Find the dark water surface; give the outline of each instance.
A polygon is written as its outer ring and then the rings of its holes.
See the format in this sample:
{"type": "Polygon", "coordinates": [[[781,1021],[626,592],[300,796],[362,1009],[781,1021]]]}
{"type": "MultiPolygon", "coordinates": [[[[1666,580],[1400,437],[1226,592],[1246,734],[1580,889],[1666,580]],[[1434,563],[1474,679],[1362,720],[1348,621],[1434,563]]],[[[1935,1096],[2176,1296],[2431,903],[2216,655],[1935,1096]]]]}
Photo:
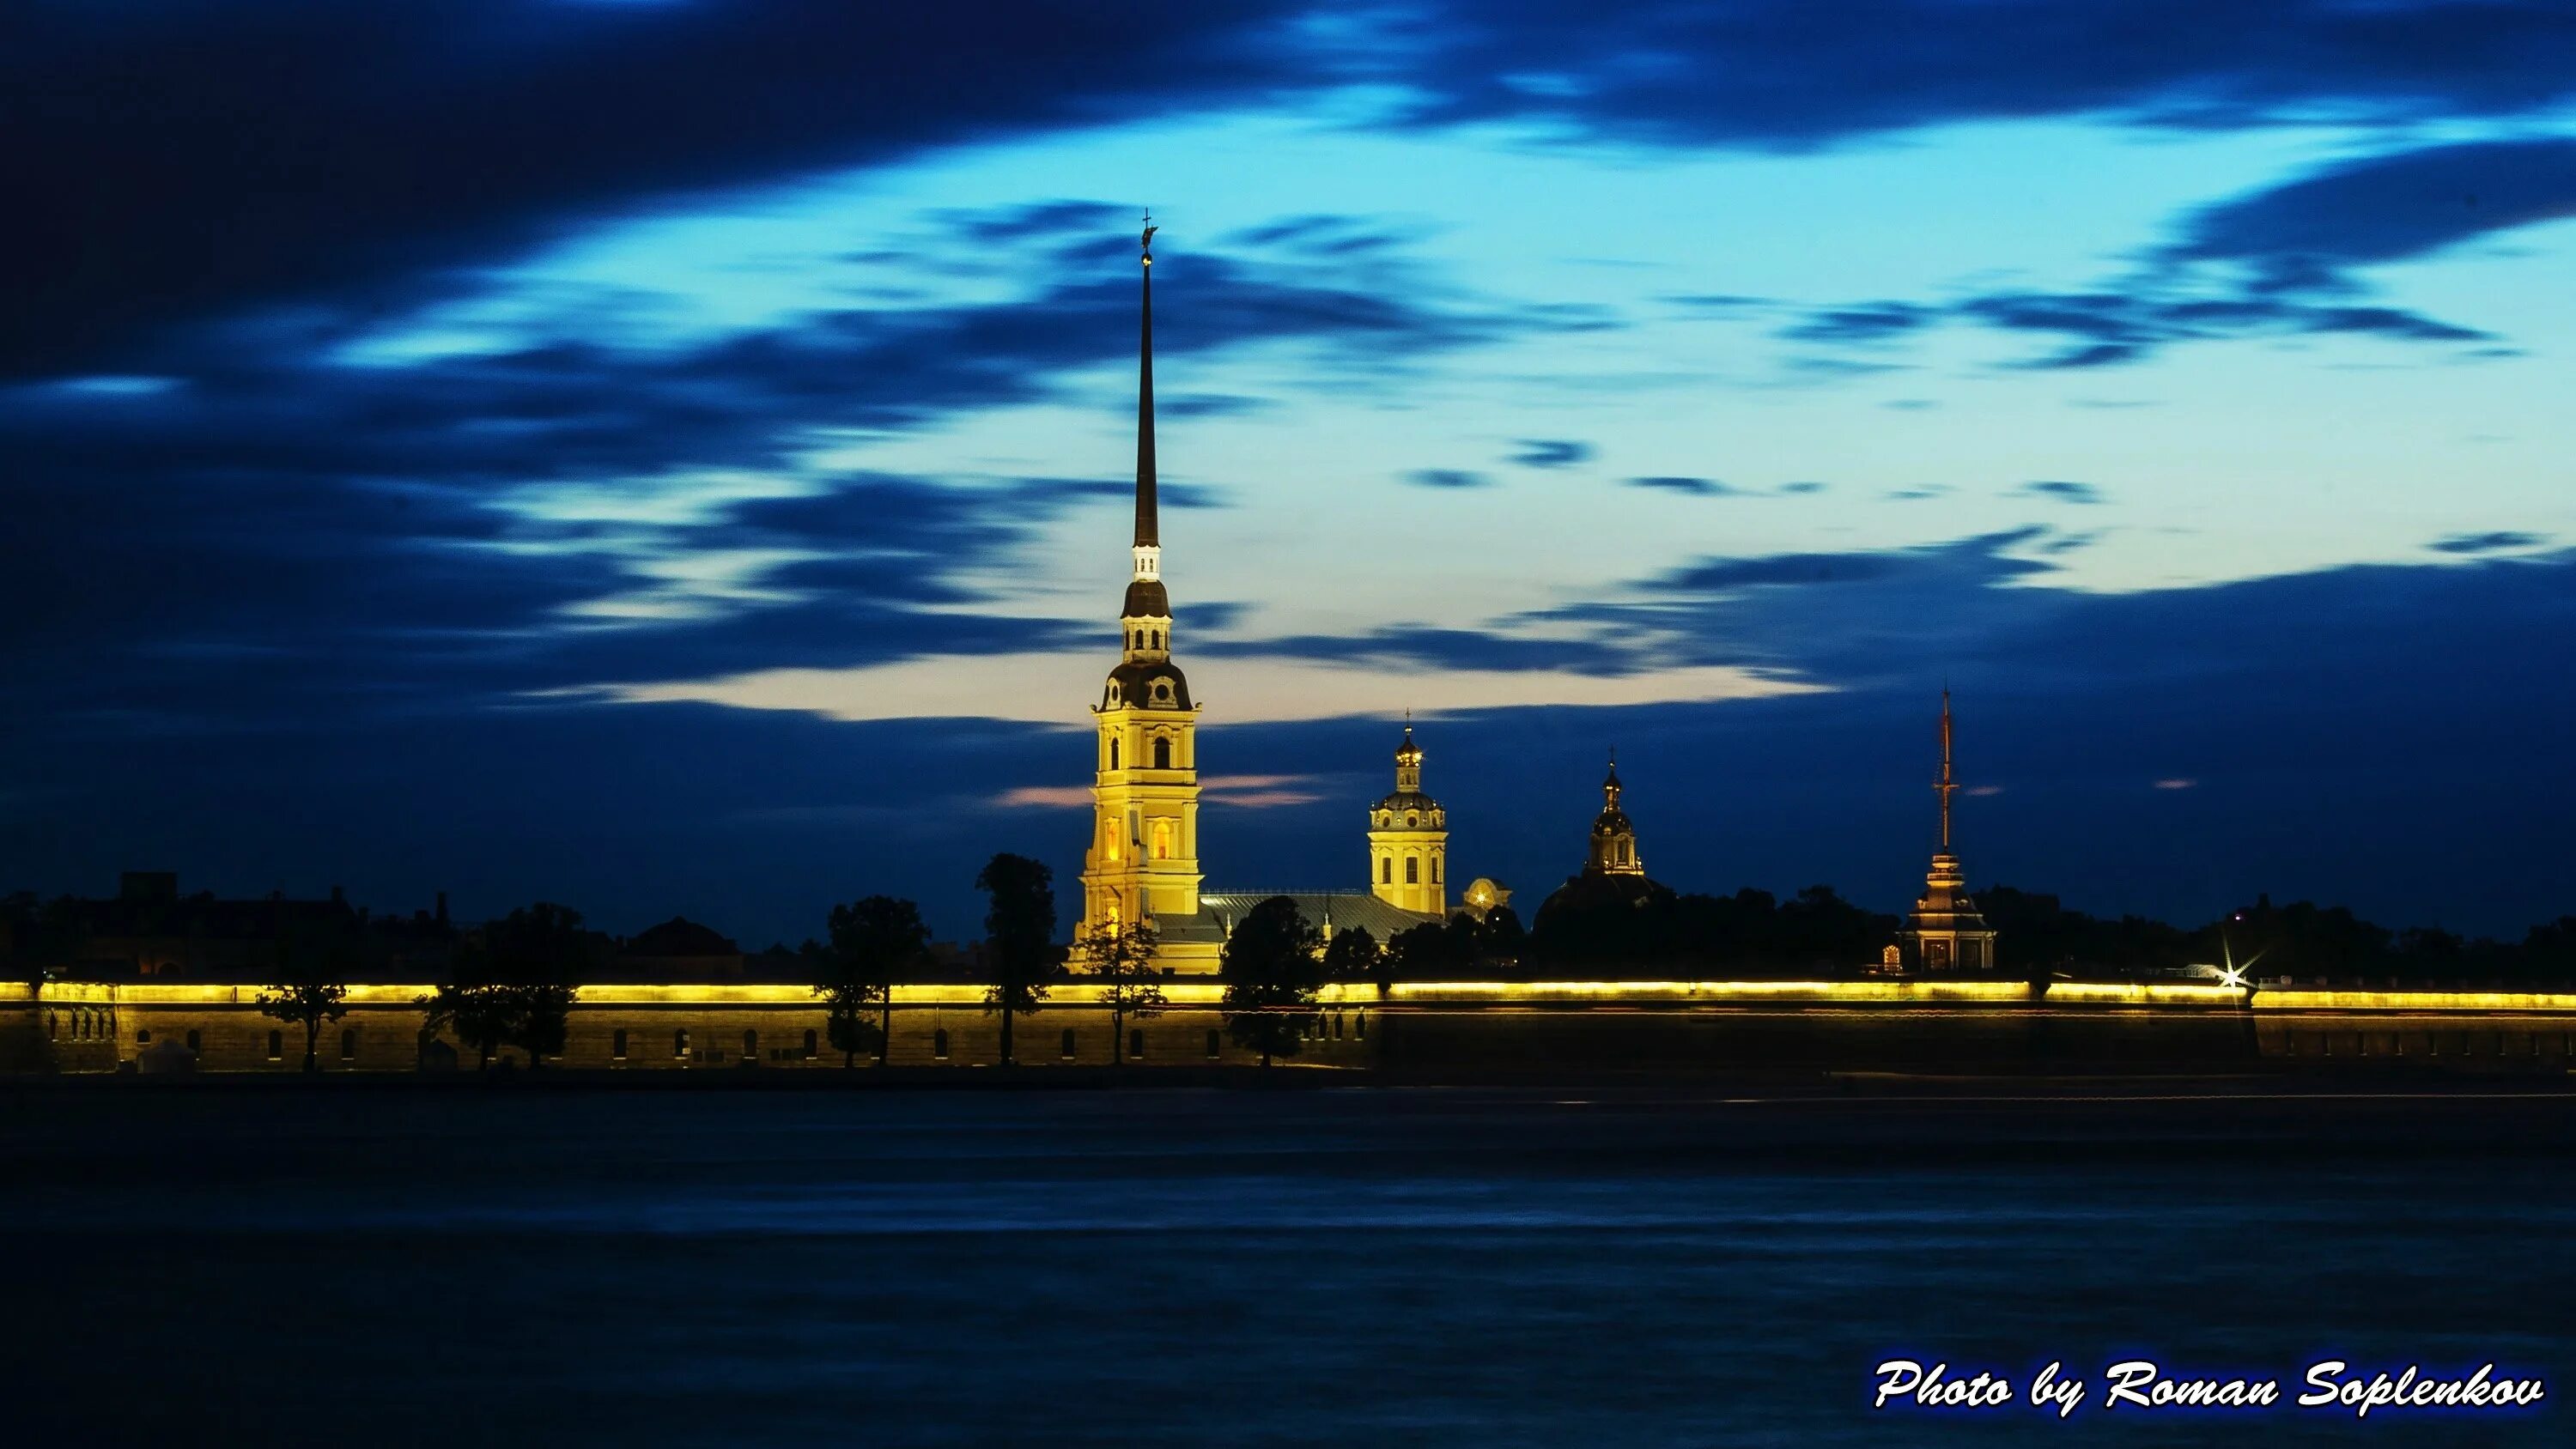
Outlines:
{"type": "Polygon", "coordinates": [[[2576,1099],[2497,1095],[2435,1100],[1727,1100],[1714,1091],[1205,1090],[969,1092],[233,1091],[120,1088],[0,1091],[0,1226],[8,1244],[8,1443],[1410,1445],[2576,1443],[2576,1272],[2576,1099]],[[2309,1411],[2100,1412],[2102,1365],[2138,1355],[2184,1370],[2276,1374],[2291,1397],[2313,1359],[2470,1367],[2491,1360],[2550,1379],[2552,1402],[2512,1417],[2309,1411]],[[2023,1406],[1977,1414],[1870,1411],[1872,1367],[1894,1355],[2028,1374],[2053,1357],[2097,1385],[2071,1423],[2023,1406]]]}

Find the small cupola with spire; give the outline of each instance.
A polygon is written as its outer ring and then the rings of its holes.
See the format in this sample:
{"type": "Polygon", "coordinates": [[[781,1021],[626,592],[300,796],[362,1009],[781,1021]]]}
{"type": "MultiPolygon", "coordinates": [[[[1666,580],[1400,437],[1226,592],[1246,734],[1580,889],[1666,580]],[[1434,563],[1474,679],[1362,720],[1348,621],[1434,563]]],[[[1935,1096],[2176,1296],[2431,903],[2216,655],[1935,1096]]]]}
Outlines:
{"type": "Polygon", "coordinates": [[[1592,825],[1589,855],[1584,873],[1592,875],[1644,875],[1633,825],[1621,805],[1622,785],[1616,769],[1615,753],[1613,749],[1603,787],[1605,804],[1592,825]]]}

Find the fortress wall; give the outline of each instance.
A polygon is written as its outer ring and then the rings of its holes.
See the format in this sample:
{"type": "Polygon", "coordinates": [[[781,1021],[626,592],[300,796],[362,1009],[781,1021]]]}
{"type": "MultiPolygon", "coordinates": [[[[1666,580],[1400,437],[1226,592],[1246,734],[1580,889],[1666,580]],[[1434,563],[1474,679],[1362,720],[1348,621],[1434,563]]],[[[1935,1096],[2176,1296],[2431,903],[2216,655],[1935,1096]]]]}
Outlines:
{"type": "MultiPolygon", "coordinates": [[[[2357,1067],[2485,1073],[2564,1073],[2576,1059],[2576,996],[2362,992],[2236,991],[2062,984],[2042,996],[2013,983],[1558,983],[1405,983],[1382,995],[1371,987],[1332,987],[1301,1062],[1422,1074],[1645,1070],[1879,1071],[1926,1074],[2351,1070],[2357,1067]]],[[[259,1014],[256,988],[142,983],[0,988],[0,1072],[114,1073],[155,1042],[193,1043],[202,1071],[295,1072],[302,1066],[301,1030],[259,1014]]],[[[590,986],[574,1007],[562,1066],[602,1070],[740,1070],[747,1046],[759,1069],[837,1069],[822,1010],[802,987],[740,984],[590,986]]],[[[911,1067],[991,1065],[999,1059],[999,1019],[983,1012],[976,986],[922,986],[898,990],[891,1063],[911,1067]]],[[[375,984],[354,989],[347,1014],[320,1034],[323,1071],[408,1072],[419,1067],[420,987],[375,984]]],[[[1244,1064],[1255,1058],[1226,1040],[1214,983],[1173,982],[1169,1010],[1129,1026],[1146,1034],[1142,1065],[1244,1064]]],[[[1063,1032],[1073,1032],[1074,1065],[1108,1063],[1111,1024],[1092,987],[1059,985],[1043,1010],[1016,1023],[1019,1062],[1034,1069],[1064,1063],[1063,1032]]]]}
{"type": "MultiPolygon", "coordinates": [[[[104,987],[48,987],[44,1001],[0,1005],[0,1071],[112,1073],[158,1042],[194,1045],[199,1071],[298,1073],[303,1064],[303,1029],[260,1014],[254,988],[128,988],[121,1002],[104,987]],[[92,1024],[86,1035],[74,1030],[75,1012],[92,1024]]],[[[758,1069],[839,1069],[823,1011],[802,988],[658,988],[605,988],[574,1003],[564,1052],[549,1063],[596,1070],[740,1069],[747,1049],[758,1069]]],[[[990,1066],[1000,1059],[1000,1019],[985,1012],[974,988],[914,988],[900,994],[893,1015],[893,1066],[990,1066]]],[[[410,1072],[419,1068],[422,1010],[411,1002],[418,989],[387,987],[358,991],[342,1019],[319,1033],[319,1065],[323,1071],[410,1072]]],[[[1112,1057],[1112,1020],[1086,990],[1066,990],[1066,1000],[1015,1020],[1015,1055],[1022,1066],[1107,1065],[1112,1057]],[[1072,1057],[1064,1054],[1066,1031],[1072,1031],[1072,1057]]],[[[1128,1036],[1143,1032],[1145,1064],[1245,1064],[1259,1059],[1226,1039],[1213,1000],[1127,1021],[1128,1036]],[[1209,1056],[1209,1032],[1216,1031],[1217,1056],[1209,1056]]],[[[1307,1043],[1300,1060],[1345,1066],[1366,1065],[1368,1009],[1326,1007],[1321,1037],[1307,1043]]],[[[457,1066],[471,1071],[478,1059],[459,1046],[457,1066]]],[[[500,1058],[525,1060],[514,1048],[500,1058]]]]}

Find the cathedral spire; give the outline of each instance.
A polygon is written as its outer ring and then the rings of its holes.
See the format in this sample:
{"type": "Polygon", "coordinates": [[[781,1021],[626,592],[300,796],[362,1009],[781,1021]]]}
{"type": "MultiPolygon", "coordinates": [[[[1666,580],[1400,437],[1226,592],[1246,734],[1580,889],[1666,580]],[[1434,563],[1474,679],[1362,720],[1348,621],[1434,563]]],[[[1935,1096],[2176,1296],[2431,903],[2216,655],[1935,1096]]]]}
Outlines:
{"type": "Polygon", "coordinates": [[[1159,228],[1151,223],[1149,214],[1139,243],[1142,272],[1135,521],[1132,549],[1133,569],[1121,611],[1130,658],[1168,658],[1171,610],[1160,572],[1153,386],[1151,279],[1151,242],[1159,228]]]}
{"type": "Polygon", "coordinates": [[[1935,787],[1940,804],[1940,827],[1939,848],[1944,852],[1951,850],[1951,801],[1957,787],[1953,776],[1952,759],[1953,729],[1950,692],[1945,685],[1942,697],[1942,709],[1940,725],[1941,773],[1935,787]]]}
{"type": "MultiPolygon", "coordinates": [[[[1159,547],[1153,382],[1151,282],[1151,242],[1156,230],[1147,212],[1140,244],[1142,279],[1140,335],[1140,383],[1137,446],[1137,470],[1134,545],[1139,550],[1159,547]]],[[[1153,576],[1141,571],[1143,561],[1140,554],[1140,578],[1153,576]]]]}

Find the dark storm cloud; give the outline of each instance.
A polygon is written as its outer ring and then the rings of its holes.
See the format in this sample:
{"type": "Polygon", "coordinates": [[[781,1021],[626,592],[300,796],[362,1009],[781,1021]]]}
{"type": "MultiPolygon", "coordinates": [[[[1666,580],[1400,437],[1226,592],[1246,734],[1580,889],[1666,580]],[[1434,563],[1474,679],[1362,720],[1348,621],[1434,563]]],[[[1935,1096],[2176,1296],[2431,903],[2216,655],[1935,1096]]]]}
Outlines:
{"type": "Polygon", "coordinates": [[[525,4],[485,0],[433,7],[307,3],[254,8],[152,5],[18,7],[0,34],[0,185],[19,223],[0,230],[0,259],[11,276],[44,279],[0,319],[0,371],[61,370],[169,322],[290,296],[330,296],[345,305],[393,306],[438,290],[448,269],[547,240],[645,199],[883,161],[940,143],[1218,101],[1278,80],[1290,57],[1261,42],[1272,12],[1258,6],[1184,12],[1133,3],[855,6],[810,0],[755,6],[525,4]]]}
{"type": "Polygon", "coordinates": [[[2063,591],[2012,586],[2055,571],[2051,563],[2023,556],[2049,540],[2049,530],[2034,526],[1936,544],[1890,550],[1797,553],[1708,559],[1640,581],[1612,597],[1534,612],[1512,624],[1593,629],[1603,639],[1631,642],[1658,666],[1729,665],[1778,670],[1833,683],[1866,683],[1905,661],[1922,659],[1926,640],[1976,639],[2047,604],[2063,591]]]}
{"type": "Polygon", "coordinates": [[[1439,122],[1502,116],[1551,118],[1636,140],[1802,149],[1870,133],[1972,120],[2098,114],[2145,124],[2191,128],[2247,126],[2324,115],[2384,119],[2533,113],[2576,94],[2576,14],[2560,6],[2460,0],[2184,0],[2158,5],[2027,0],[1850,0],[1836,4],[1708,4],[1618,8],[1551,0],[1495,0],[1439,7],[1354,39],[1352,61],[1424,89],[1418,119],[1439,122]]]}
{"type": "Polygon", "coordinates": [[[2454,345],[2496,341],[2489,330],[2369,301],[2353,267],[2418,258],[2475,238],[2576,215],[2576,142],[2556,139],[2462,144],[2396,152],[2332,166],[2189,213],[2132,277],[2094,290],[1991,290],[1939,305],[1880,302],[1812,310],[1779,334],[1795,341],[1860,346],[1884,342],[1948,319],[2055,340],[2059,346],[2018,366],[2077,370],[2125,364],[2185,342],[2272,335],[2363,335],[2393,341],[2454,345]]]}
{"type": "Polygon", "coordinates": [[[2576,139],[2468,143],[2389,153],[2324,169],[2301,179],[2205,208],[2187,219],[2164,254],[2178,261],[2233,261],[2254,267],[2268,284],[2292,289],[2343,286],[2342,271],[2352,266],[2414,258],[2493,232],[2576,216],[2576,139]]]}
{"type": "Polygon", "coordinates": [[[1560,469],[1578,465],[1589,460],[1595,451],[1591,443],[1573,440],[1523,439],[1508,461],[1518,466],[1539,469],[1560,469]]]}
{"type": "MultiPolygon", "coordinates": [[[[635,352],[568,340],[382,368],[327,361],[339,324],[268,316],[172,334],[153,349],[169,385],[0,389],[0,437],[15,465],[6,485],[26,563],[0,574],[1,639],[15,696],[67,712],[147,708],[153,721],[339,710],[469,705],[509,691],[800,664],[861,663],[928,651],[1012,648],[1011,621],[923,615],[971,600],[956,577],[1019,543],[1066,505],[1125,494],[1119,479],[1022,479],[987,485],[867,476],[803,479],[797,456],[823,428],[890,429],[965,410],[1054,396],[1070,376],[1132,355],[1135,295],[1125,266],[1008,303],[840,311],[687,347],[635,352]],[[805,554],[750,579],[767,597],[713,601],[676,592],[659,572],[696,551],[779,548],[805,554]],[[702,472],[785,475],[811,494],[757,502],[690,501],[702,472]],[[559,493],[596,492],[588,514],[567,517],[559,493]],[[595,605],[622,596],[648,612],[599,615],[595,605]],[[680,522],[646,522],[676,498],[680,522]]],[[[1430,351],[1556,324],[1344,290],[1206,253],[1170,270],[1158,346],[1174,356],[1270,339],[1304,339],[1351,367],[1386,373],[1430,351]]],[[[1207,506],[1215,495],[1180,480],[1166,490],[1175,506],[1207,506]]],[[[1052,207],[1044,226],[1080,224],[1073,210],[1052,207]]],[[[1018,643],[1052,637],[1049,626],[1024,624],[1018,643]]]]}
{"type": "MultiPolygon", "coordinates": [[[[1420,724],[1462,865],[1538,895],[1579,864],[1604,744],[1614,740],[1658,877],[1683,888],[1796,887],[1826,879],[1869,904],[1900,908],[1923,870],[1937,694],[1946,675],[1959,694],[1961,768],[1974,783],[2008,787],[1962,810],[1962,846],[1974,877],[2058,890],[2089,909],[2207,915],[2263,891],[2353,898],[2373,916],[2502,931],[2567,908],[2563,816],[2576,776],[2554,733],[2576,703],[2566,672],[2531,668],[2576,632],[2576,557],[2435,567],[2357,567],[2198,589],[2091,595],[2014,586],[2033,567],[2000,554],[2037,537],[2007,533],[1922,548],[1838,555],[1818,588],[1816,558],[1723,560],[1637,585],[1602,625],[1709,639],[1708,654],[1775,663],[1837,687],[1831,695],[1711,704],[1480,711],[1420,724]],[[2445,850],[2401,851],[2353,823],[2352,780],[2375,780],[2367,811],[2406,819],[2445,850]],[[2192,793],[2144,788],[2164,777],[2199,780],[2192,793]]],[[[488,711],[218,737],[35,730],[24,715],[0,716],[0,744],[26,781],[79,780],[82,790],[8,799],[0,880],[45,889],[110,890],[118,868],[174,861],[199,885],[244,894],[347,882],[357,900],[405,909],[448,887],[469,917],[544,895],[630,931],[679,910],[755,941],[813,934],[829,902],[880,889],[923,900],[943,936],[973,932],[973,870],[996,849],[1029,850],[1068,874],[1079,867],[1080,830],[1054,833],[991,807],[1001,790],[1078,779],[1090,754],[1083,737],[1004,723],[839,723],[791,713],[673,705],[488,711]],[[882,849],[894,821],[906,848],[882,849]]],[[[1208,856],[1281,879],[1345,880],[1357,808],[1383,790],[1392,726],[1375,719],[1248,727],[1210,720],[1201,759],[1330,779],[1318,802],[1266,812],[1257,831],[1210,813],[1208,856]]],[[[1388,631],[1370,651],[1507,667],[1626,667],[1618,655],[1469,631],[1388,631]]],[[[1232,664],[1213,652],[1197,672],[1213,691],[1232,664]]],[[[1346,658],[1347,640],[1286,642],[1346,658]]]]}
{"type": "MultiPolygon", "coordinates": [[[[2388,118],[2535,113],[2576,93],[2576,15],[2560,7],[2465,0],[2282,0],[2154,6],[1909,0],[1604,8],[1555,0],[1440,6],[1319,26],[1320,8],[1267,4],[1185,9],[1122,3],[864,7],[805,0],[758,6],[463,3],[430,9],[302,2],[247,9],[163,4],[19,7],[0,32],[0,184],[21,224],[0,231],[0,264],[30,286],[0,324],[0,373],[76,370],[167,324],[294,296],[380,310],[441,294],[450,273],[687,194],[894,160],[940,144],[1250,103],[1357,80],[1414,96],[1414,123],[1546,117],[1635,139],[1781,149],[1978,118],[2103,114],[2156,125],[2235,126],[2325,115],[2388,118]]],[[[1128,218],[1128,204],[1071,198],[961,219],[961,236],[987,243],[1128,218]]],[[[1382,232],[1341,217],[1298,217],[1262,229],[1256,244],[1353,251],[1386,245],[1382,232]]],[[[2482,186],[2505,209],[2538,205],[2509,177],[2482,186]]],[[[2241,218],[2212,217],[2214,245],[2241,218]]]]}

